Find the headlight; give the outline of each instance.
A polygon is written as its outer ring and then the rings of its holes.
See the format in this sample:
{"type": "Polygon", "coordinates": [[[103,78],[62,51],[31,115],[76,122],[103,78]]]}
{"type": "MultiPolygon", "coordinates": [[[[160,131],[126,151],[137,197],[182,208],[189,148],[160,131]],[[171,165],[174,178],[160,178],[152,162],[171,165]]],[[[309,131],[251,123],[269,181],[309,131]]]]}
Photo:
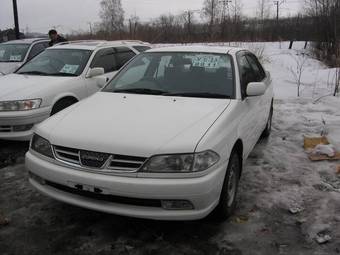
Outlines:
{"type": "Polygon", "coordinates": [[[36,109],[40,107],[41,103],[41,99],[31,99],[33,100],[29,100],[11,101],[4,101],[0,102],[0,111],[22,111],[36,109]]]}
{"type": "Polygon", "coordinates": [[[141,172],[164,173],[186,173],[203,171],[209,168],[215,164],[219,161],[219,156],[216,152],[210,151],[205,151],[200,153],[190,154],[180,154],[164,155],[154,156],[149,159],[146,164],[142,167],[141,172]]]}
{"type": "Polygon", "coordinates": [[[40,136],[36,134],[34,134],[31,141],[31,149],[41,154],[51,158],[54,158],[52,150],[51,145],[48,140],[47,140],[40,136]]]}

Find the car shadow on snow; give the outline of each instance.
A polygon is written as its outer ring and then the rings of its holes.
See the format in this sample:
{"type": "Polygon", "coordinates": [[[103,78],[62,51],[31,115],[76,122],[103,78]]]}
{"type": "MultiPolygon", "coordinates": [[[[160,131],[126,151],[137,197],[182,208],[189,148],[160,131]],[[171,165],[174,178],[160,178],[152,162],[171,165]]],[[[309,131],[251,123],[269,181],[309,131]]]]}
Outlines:
{"type": "Polygon", "coordinates": [[[0,169],[9,165],[11,165],[20,164],[24,162],[24,157],[29,148],[29,142],[18,141],[14,141],[0,140],[0,169]]]}
{"type": "MultiPolygon", "coordinates": [[[[224,224],[211,218],[195,221],[159,221],[140,219],[113,215],[94,211],[81,208],[47,199],[34,202],[39,203],[39,211],[26,218],[25,223],[25,228],[26,234],[31,236],[29,249],[36,250],[43,250],[53,254],[57,253],[64,254],[103,254],[219,254],[220,248],[213,238],[223,231],[224,224]],[[86,252],[84,253],[84,244],[86,244],[86,252]],[[40,242],[41,238],[48,242],[40,242]]],[[[230,245],[228,254],[243,254],[230,245]]],[[[31,206],[37,209],[37,204],[31,206]]]]}

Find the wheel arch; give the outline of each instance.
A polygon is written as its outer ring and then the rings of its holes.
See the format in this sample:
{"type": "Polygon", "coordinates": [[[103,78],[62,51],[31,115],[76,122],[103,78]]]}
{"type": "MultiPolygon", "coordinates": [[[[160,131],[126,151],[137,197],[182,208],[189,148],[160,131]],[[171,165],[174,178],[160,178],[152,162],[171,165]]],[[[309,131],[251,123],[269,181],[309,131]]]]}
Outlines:
{"type": "Polygon", "coordinates": [[[232,150],[232,153],[235,152],[239,155],[240,165],[241,169],[240,170],[240,177],[241,177],[243,169],[243,159],[244,155],[243,144],[242,140],[239,137],[235,143],[232,150]]]}
{"type": "Polygon", "coordinates": [[[75,103],[79,102],[80,101],[77,96],[76,96],[73,94],[63,94],[55,98],[52,104],[51,105],[51,114],[52,112],[54,107],[59,103],[65,100],[71,100],[75,103]]]}

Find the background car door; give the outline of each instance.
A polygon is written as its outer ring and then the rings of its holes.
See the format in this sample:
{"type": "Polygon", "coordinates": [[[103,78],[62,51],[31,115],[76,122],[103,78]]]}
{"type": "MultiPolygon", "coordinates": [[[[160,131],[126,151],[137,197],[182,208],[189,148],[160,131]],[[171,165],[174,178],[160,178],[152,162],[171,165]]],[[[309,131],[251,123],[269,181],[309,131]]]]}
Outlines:
{"type": "MultiPolygon", "coordinates": [[[[94,57],[90,65],[90,68],[100,67],[104,68],[104,75],[98,76],[99,77],[104,78],[108,81],[113,78],[113,77],[123,65],[135,55],[135,53],[129,49],[125,47],[112,47],[99,50],[94,57]]],[[[96,76],[92,78],[86,78],[86,84],[89,96],[90,95],[98,91],[100,88],[96,85],[98,80],[96,76]]]]}
{"type": "Polygon", "coordinates": [[[241,127],[240,133],[243,134],[243,140],[247,142],[244,143],[244,152],[247,156],[255,145],[261,133],[259,126],[260,126],[260,119],[262,118],[261,107],[261,97],[247,97],[246,93],[247,85],[251,82],[257,81],[254,71],[246,57],[246,52],[241,52],[237,54],[237,60],[239,69],[241,88],[242,100],[241,105],[242,109],[240,112],[244,113],[241,122],[240,129],[241,127]]]}
{"type": "Polygon", "coordinates": [[[37,42],[39,43],[35,43],[30,50],[28,54],[28,56],[26,61],[29,61],[30,60],[39,54],[43,51],[48,47],[48,43],[44,42],[37,42]]]}

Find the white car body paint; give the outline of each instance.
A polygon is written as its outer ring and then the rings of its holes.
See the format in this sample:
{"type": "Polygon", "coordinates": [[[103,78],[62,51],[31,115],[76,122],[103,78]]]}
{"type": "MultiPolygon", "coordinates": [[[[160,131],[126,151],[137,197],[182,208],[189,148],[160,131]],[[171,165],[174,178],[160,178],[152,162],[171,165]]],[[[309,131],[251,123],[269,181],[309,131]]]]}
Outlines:
{"type": "Polygon", "coordinates": [[[100,88],[97,84],[99,79],[111,80],[117,71],[106,73],[97,77],[87,78],[87,74],[93,59],[98,51],[106,48],[123,47],[129,48],[136,54],[140,53],[131,46],[134,45],[144,45],[139,43],[126,43],[123,41],[90,43],[83,42],[54,46],[47,50],[62,49],[83,49],[93,51],[82,73],[78,77],[46,76],[30,75],[13,73],[5,76],[0,76],[0,101],[10,101],[34,99],[42,99],[42,104],[38,110],[19,111],[7,112],[0,112],[0,139],[17,140],[29,140],[32,135],[33,129],[17,132],[9,132],[12,126],[37,124],[49,117],[53,107],[58,100],[67,97],[72,97],[79,101],[97,92],[100,88]]]}
{"type": "Polygon", "coordinates": [[[17,62],[0,62],[0,76],[10,74],[14,72],[25,63],[29,61],[30,55],[31,52],[34,46],[39,43],[43,43],[48,44],[49,40],[45,38],[33,38],[31,39],[25,39],[17,40],[6,42],[8,44],[28,44],[30,45],[26,54],[22,60],[23,61],[17,62]]]}
{"type": "Polygon", "coordinates": [[[193,220],[203,218],[213,211],[218,203],[230,155],[237,141],[242,141],[244,162],[260,137],[267,124],[273,98],[273,86],[268,72],[263,82],[267,87],[264,95],[242,98],[237,54],[246,51],[235,48],[208,47],[174,47],[154,49],[148,52],[200,52],[229,54],[233,58],[236,90],[235,99],[220,99],[161,96],[100,92],[57,114],[36,127],[35,133],[48,140],[53,145],[89,151],[149,158],[155,155],[168,154],[201,152],[209,150],[215,151],[220,157],[219,162],[202,172],[180,173],[159,173],[106,171],[69,164],[59,160],[46,157],[31,149],[26,155],[26,167],[31,174],[30,183],[41,192],[51,197],[64,202],[87,208],[120,215],[161,220],[193,220]],[[194,209],[182,210],[166,210],[161,207],[136,205],[114,202],[107,202],[75,194],[58,188],[63,187],[75,188],[75,184],[81,185],[84,189],[93,191],[94,188],[100,188],[104,195],[117,196],[130,199],[161,200],[185,200],[193,203],[194,209]],[[57,186],[51,186],[49,182],[57,183],[57,186]]]}

